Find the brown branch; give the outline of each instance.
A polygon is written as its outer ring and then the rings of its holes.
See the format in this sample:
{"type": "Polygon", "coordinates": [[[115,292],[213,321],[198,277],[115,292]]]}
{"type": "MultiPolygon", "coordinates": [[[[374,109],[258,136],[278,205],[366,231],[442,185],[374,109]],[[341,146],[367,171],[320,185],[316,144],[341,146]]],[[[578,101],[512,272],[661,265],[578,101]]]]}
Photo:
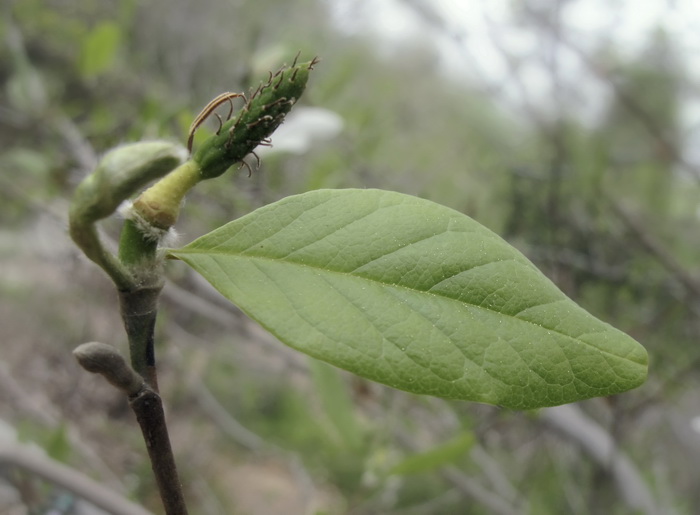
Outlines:
{"type": "Polygon", "coordinates": [[[167,515],[187,515],[187,510],[171,447],[161,398],[152,388],[146,387],[138,395],[131,399],[129,403],[135,414],[142,431],[162,501],[167,515]]]}
{"type": "Polygon", "coordinates": [[[128,396],[130,406],[134,412],[142,432],[165,511],[166,515],[187,515],[187,510],[173,455],[167,428],[162,401],[157,392],[138,374],[131,368],[115,348],[109,345],[97,342],[82,344],[73,352],[81,366],[90,372],[102,374],[110,383],[128,396]]]}

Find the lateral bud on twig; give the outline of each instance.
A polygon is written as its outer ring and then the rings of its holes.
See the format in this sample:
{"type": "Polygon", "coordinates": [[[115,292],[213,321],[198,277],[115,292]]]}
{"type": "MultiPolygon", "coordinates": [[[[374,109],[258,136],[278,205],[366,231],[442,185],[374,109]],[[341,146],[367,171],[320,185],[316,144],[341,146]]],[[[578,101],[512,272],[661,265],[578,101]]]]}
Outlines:
{"type": "Polygon", "coordinates": [[[182,146],[168,141],[150,141],[121,145],[107,152],[101,160],[94,172],[83,180],[76,191],[71,206],[71,220],[78,218],[81,223],[93,223],[114,213],[122,202],[151,182],[164,176],[187,158],[187,152],[182,146]]]}
{"type": "Polygon", "coordinates": [[[129,403],[136,416],[144,438],[153,470],[166,513],[176,515],[187,515],[187,510],[170,443],[161,399],[157,392],[150,386],[126,362],[119,352],[112,346],[97,342],[90,342],[78,346],[73,352],[81,366],[90,372],[101,374],[113,385],[129,396],[129,403]]]}
{"type": "Polygon", "coordinates": [[[89,372],[102,374],[107,381],[130,397],[134,397],[144,389],[145,385],[144,379],[131,368],[121,354],[113,346],[98,342],[88,342],[78,346],[73,352],[80,365],[89,372]]]}
{"type": "Polygon", "coordinates": [[[109,274],[119,289],[128,289],[134,286],[134,281],[129,272],[113,255],[104,248],[95,225],[98,221],[109,216],[115,212],[121,203],[152,181],[162,177],[185,160],[188,152],[179,145],[165,141],[151,141],[124,145],[111,150],[102,158],[95,171],[84,179],[78,187],[72,200],[69,213],[70,236],[90,260],[95,262],[109,274]]]}

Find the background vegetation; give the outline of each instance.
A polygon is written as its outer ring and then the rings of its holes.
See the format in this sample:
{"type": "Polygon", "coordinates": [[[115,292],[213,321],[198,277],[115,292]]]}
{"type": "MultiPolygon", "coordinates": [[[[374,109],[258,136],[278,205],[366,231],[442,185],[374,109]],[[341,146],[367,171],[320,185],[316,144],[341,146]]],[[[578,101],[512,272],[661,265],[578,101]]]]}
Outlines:
{"type": "MultiPolygon", "coordinates": [[[[80,342],[97,340],[125,347],[112,284],[72,246],[66,231],[67,202],[77,182],[94,167],[96,156],[120,142],[162,137],[183,141],[195,112],[221,91],[244,91],[301,49],[303,58],[322,57],[299,106],[327,108],[342,118],[342,131],[331,139],[320,138],[302,151],[269,153],[249,179],[245,169],[201,185],[189,199],[178,225],[183,243],[265,203],[315,188],[376,187],[422,196],[467,213],[516,245],[568,294],[588,310],[640,340],[650,353],[650,378],[644,387],[622,396],[530,413],[408,395],[351,377],[285,348],[230,306],[181,264],[171,263],[158,331],[161,387],[169,412],[171,435],[193,513],[350,513],[355,514],[554,513],[696,513],[700,511],[698,401],[700,279],[698,275],[698,209],[700,168],[692,119],[699,89],[683,37],[660,26],[646,35],[640,51],[622,51],[608,32],[584,39],[568,24],[567,10],[580,2],[512,1],[500,19],[482,17],[506,80],[494,81],[470,54],[468,38],[424,1],[401,2],[421,20],[422,37],[389,43],[378,34],[358,29],[358,12],[347,4],[318,0],[96,2],[57,0],[4,0],[0,19],[0,328],[0,432],[37,444],[49,454],[157,512],[159,504],[138,431],[124,400],[103,381],[80,370],[69,352],[80,342]],[[438,39],[451,41],[465,70],[445,69],[438,39]],[[516,46],[510,39],[516,29],[532,44],[516,46]]],[[[47,485],[26,494],[27,477],[2,468],[1,508],[17,502],[10,492],[23,491],[38,510],[58,497],[47,485]]],[[[105,231],[116,238],[119,221],[110,221],[105,231]]],[[[601,16],[615,15],[613,4],[601,16]]]]}

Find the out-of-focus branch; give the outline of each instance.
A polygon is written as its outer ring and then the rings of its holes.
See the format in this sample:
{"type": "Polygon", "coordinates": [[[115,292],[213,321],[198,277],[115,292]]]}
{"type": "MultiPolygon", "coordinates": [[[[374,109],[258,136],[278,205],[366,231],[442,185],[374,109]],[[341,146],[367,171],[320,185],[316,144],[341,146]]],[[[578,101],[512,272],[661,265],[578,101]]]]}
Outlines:
{"type": "MultiPolygon", "coordinates": [[[[316,487],[312,478],[306,469],[301,458],[295,452],[287,451],[264,439],[243,425],[223,406],[194,369],[197,367],[189,367],[188,371],[195,377],[185,379],[190,385],[190,389],[198,405],[202,410],[221,431],[239,445],[255,453],[272,456],[284,461],[287,467],[293,474],[296,481],[297,488],[304,500],[306,506],[311,509],[316,492],[316,487]]],[[[205,345],[209,342],[202,341],[199,337],[188,332],[173,320],[170,326],[182,335],[181,340],[205,345]]],[[[187,299],[191,296],[207,305],[215,306],[210,302],[183,289],[180,293],[181,299],[187,299]]],[[[187,361],[179,345],[172,349],[176,351],[180,363],[187,361]]],[[[290,362],[287,368],[294,368],[306,374],[308,370],[290,362]]],[[[220,321],[231,328],[232,312],[229,316],[220,321]]],[[[280,343],[276,348],[284,347],[280,343]]]]}
{"type": "Polygon", "coordinates": [[[678,147],[662,129],[653,116],[638,102],[636,97],[615,80],[608,70],[598,64],[583,50],[566,37],[566,31],[560,31],[558,27],[554,26],[551,21],[531,7],[528,3],[524,1],[523,6],[526,13],[541,26],[551,31],[557,31],[559,43],[577,57],[584,66],[613,92],[621,105],[639,121],[641,125],[669,158],[691,174],[695,179],[700,180],[700,167],[688,161],[678,147]]]}
{"type": "MultiPolygon", "coordinates": [[[[484,470],[484,474],[493,485],[493,489],[484,486],[480,480],[465,473],[457,467],[451,465],[440,468],[438,473],[464,497],[473,501],[487,508],[492,513],[500,515],[521,515],[528,512],[525,498],[518,493],[496,462],[487,458],[486,452],[481,449],[474,454],[472,449],[472,456],[475,461],[481,463],[488,463],[488,470],[484,470]]],[[[440,432],[436,425],[447,421],[446,425],[458,427],[453,411],[444,401],[432,399],[438,403],[437,413],[432,413],[428,416],[421,416],[411,415],[415,419],[422,420],[431,434],[440,432]]],[[[412,452],[419,452],[424,451],[424,444],[420,444],[414,436],[402,426],[394,428],[394,437],[401,446],[412,452]]],[[[375,417],[386,417],[384,409],[379,403],[367,402],[363,407],[375,417]]],[[[474,448],[479,448],[477,443],[474,448]]]]}
{"type": "Polygon", "coordinates": [[[472,449],[470,455],[484,475],[503,499],[514,504],[522,507],[525,503],[522,495],[516,489],[506,474],[502,466],[480,445],[476,444],[472,449]]]}
{"type": "Polygon", "coordinates": [[[135,504],[78,471],[55,461],[44,455],[40,451],[14,441],[10,442],[0,441],[0,467],[18,467],[53,484],[74,494],[78,497],[113,515],[151,515],[149,511],[135,504]]]}
{"type": "Polygon", "coordinates": [[[700,280],[689,272],[662,243],[655,238],[648,228],[644,226],[640,220],[617,202],[611,200],[609,204],[612,211],[636,239],[640,245],[660,263],[684,288],[698,300],[700,300],[700,280]]]}
{"type": "MultiPolygon", "coordinates": [[[[492,513],[500,515],[522,515],[528,511],[522,510],[512,504],[499,492],[490,490],[484,486],[474,478],[466,474],[457,467],[451,465],[443,467],[439,470],[439,474],[449,483],[453,485],[462,495],[475,501],[485,507],[489,509],[492,513]]],[[[404,447],[414,452],[420,452],[422,449],[406,431],[401,430],[396,433],[396,437],[404,447]]]]}
{"type": "Polygon", "coordinates": [[[193,280],[203,288],[196,291],[196,293],[179,286],[173,282],[166,282],[161,299],[168,303],[186,310],[230,330],[235,330],[239,334],[243,336],[242,340],[256,346],[264,347],[266,351],[279,357],[284,360],[287,367],[295,371],[307,374],[306,359],[303,355],[280,343],[272,336],[259,326],[246,317],[233,305],[229,303],[226,307],[218,305],[214,297],[219,294],[212,290],[208,284],[199,275],[193,274],[193,280]]]}
{"type": "Polygon", "coordinates": [[[465,474],[455,466],[449,466],[441,469],[440,475],[451,483],[464,494],[468,495],[493,512],[491,513],[502,515],[522,515],[527,512],[514,507],[501,497],[499,493],[490,491],[485,488],[476,481],[465,474]]]}
{"type": "MultiPolygon", "coordinates": [[[[39,396],[30,394],[14,377],[6,365],[0,362],[0,389],[3,393],[3,402],[34,422],[53,429],[64,423],[54,409],[39,396]]],[[[107,483],[113,488],[118,489],[124,485],[121,480],[103,460],[99,454],[92,448],[76,426],[67,424],[67,436],[70,444],[93,470],[97,471],[103,484],[107,483]]]]}
{"type": "Polygon", "coordinates": [[[63,111],[49,108],[49,96],[44,85],[45,81],[38,69],[34,68],[28,57],[21,31],[12,19],[10,12],[6,12],[6,41],[15,70],[24,79],[27,112],[20,112],[7,109],[8,113],[16,116],[16,123],[26,124],[35,121],[41,120],[41,124],[36,125],[50,127],[53,134],[57,134],[62,139],[64,144],[77,163],[77,170],[82,176],[95,168],[97,161],[96,153],[75,124],[63,111]]]}
{"type": "Polygon", "coordinates": [[[621,495],[625,502],[632,510],[636,510],[647,515],[671,515],[675,513],[670,507],[660,508],[652,496],[650,487],[644,480],[641,474],[627,455],[618,449],[614,440],[608,432],[592,419],[585,415],[576,405],[565,405],[542,410],[539,415],[545,423],[562,434],[568,439],[576,443],[597,463],[612,474],[621,495]]]}

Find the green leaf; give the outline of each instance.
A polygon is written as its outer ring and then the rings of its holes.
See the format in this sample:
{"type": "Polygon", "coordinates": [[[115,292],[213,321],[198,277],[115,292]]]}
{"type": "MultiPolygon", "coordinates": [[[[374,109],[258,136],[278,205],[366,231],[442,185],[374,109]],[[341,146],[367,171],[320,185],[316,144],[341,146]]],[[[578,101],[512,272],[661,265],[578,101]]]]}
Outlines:
{"type": "Polygon", "coordinates": [[[493,404],[518,409],[553,406],[596,396],[617,394],[640,385],[647,376],[647,353],[636,341],[578,307],[519,252],[495,234],[459,212],[419,198],[380,190],[319,190],[281,200],[234,221],[169,254],[188,263],[225,296],[287,345],[307,354],[380,383],[411,392],[493,404]]]}
{"type": "Polygon", "coordinates": [[[117,24],[112,22],[103,22],[98,25],[88,34],[83,42],[82,53],[80,63],[80,70],[82,75],[87,78],[94,77],[109,69],[112,65],[121,41],[121,30],[117,24]]]}
{"type": "Polygon", "coordinates": [[[474,435],[470,432],[465,432],[453,439],[428,451],[420,453],[410,456],[397,464],[389,471],[392,474],[403,475],[415,474],[434,471],[437,468],[454,462],[472,448],[475,442],[474,435]]]}

